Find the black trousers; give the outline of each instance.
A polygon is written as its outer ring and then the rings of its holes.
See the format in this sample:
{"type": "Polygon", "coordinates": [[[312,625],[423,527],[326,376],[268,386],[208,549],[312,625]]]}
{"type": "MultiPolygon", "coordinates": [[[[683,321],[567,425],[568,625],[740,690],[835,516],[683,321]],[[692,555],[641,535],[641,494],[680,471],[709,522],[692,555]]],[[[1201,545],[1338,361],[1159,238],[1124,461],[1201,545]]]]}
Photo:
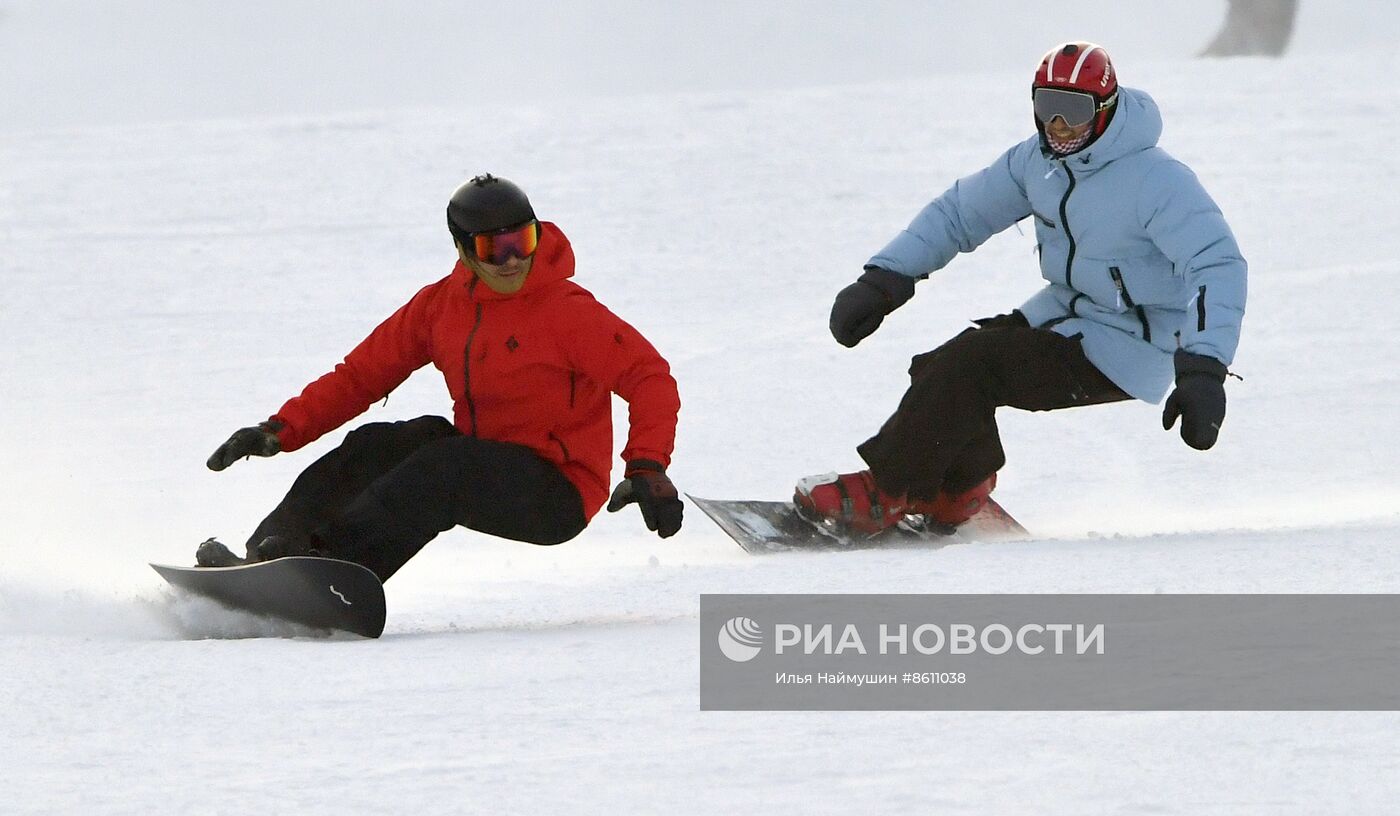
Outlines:
{"type": "Polygon", "coordinates": [[[1047,329],[1034,329],[1022,325],[968,329],[935,350],[913,357],[910,369],[911,384],[896,410],[876,435],[857,447],[881,490],[891,495],[931,501],[942,487],[953,494],[971,488],[1006,464],[994,412],[1001,405],[1037,412],[1130,399],[1085,357],[1078,335],[1067,338],[1047,329]]]}
{"type": "Polygon", "coordinates": [[[315,548],[323,555],[363,564],[385,581],[436,535],[458,525],[499,537],[537,544],[557,544],[577,536],[586,525],[581,498],[572,483],[551,463],[524,446],[464,436],[443,417],[427,416],[409,421],[367,424],[350,432],[342,444],[311,464],[300,474],[281,503],[262,522],[247,542],[251,552],[266,536],[282,536],[299,545],[315,548]]]}

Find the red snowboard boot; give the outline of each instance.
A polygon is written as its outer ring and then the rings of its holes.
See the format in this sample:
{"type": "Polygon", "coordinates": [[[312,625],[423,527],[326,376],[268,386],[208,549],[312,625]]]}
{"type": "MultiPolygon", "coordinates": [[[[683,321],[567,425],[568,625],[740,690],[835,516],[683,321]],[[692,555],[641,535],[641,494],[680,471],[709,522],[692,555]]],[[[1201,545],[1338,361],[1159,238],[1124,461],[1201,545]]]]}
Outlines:
{"type": "Polygon", "coordinates": [[[864,533],[875,534],[896,524],[908,514],[921,514],[939,524],[954,527],[968,520],[982,508],[996,484],[996,474],[967,491],[954,495],[942,492],[931,502],[909,502],[903,497],[892,497],[880,491],[868,470],[845,474],[828,474],[804,478],[797,486],[793,501],[802,513],[808,517],[832,522],[864,533]]]}
{"type": "Polygon", "coordinates": [[[865,533],[875,534],[897,523],[904,517],[904,499],[887,496],[878,490],[873,477],[867,469],[855,473],[841,474],[832,473],[804,478],[796,486],[793,502],[809,518],[828,521],[865,533]]]}
{"type": "Polygon", "coordinates": [[[965,522],[983,508],[996,485],[997,477],[995,472],[990,477],[972,488],[957,494],[950,494],[942,490],[932,502],[910,502],[906,509],[906,513],[923,515],[941,524],[955,527],[965,522]]]}

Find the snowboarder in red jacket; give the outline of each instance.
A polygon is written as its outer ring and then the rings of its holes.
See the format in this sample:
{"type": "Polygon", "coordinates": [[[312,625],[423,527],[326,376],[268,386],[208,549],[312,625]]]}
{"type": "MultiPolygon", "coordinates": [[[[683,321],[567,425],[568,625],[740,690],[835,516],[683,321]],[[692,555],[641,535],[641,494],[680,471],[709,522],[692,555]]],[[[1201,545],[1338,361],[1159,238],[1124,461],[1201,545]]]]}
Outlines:
{"type": "Polygon", "coordinates": [[[573,281],[574,257],[568,240],[554,223],[539,221],[525,193],[511,181],[486,174],[461,185],[448,204],[447,221],[460,258],[450,275],[424,288],[372,332],[344,360],[259,425],[238,430],[209,457],[208,466],[217,472],[242,458],[297,450],[353,419],[429,362],[442,372],[455,406],[452,421],[435,416],[365,425],[351,432],[341,445],[310,465],[248,540],[245,560],[212,538],[198,548],[200,566],[225,566],[291,555],[313,554],[361,563],[386,580],[437,534],[458,525],[507,539],[552,545],[576,537],[607,500],[612,447],[611,394],[629,402],[630,436],[623,452],[625,475],[608,502],[610,512],[637,502],[648,528],[667,538],[681,527],[683,506],[666,472],[672,452],[680,397],[667,363],[638,331],[616,316],[573,281]]]}

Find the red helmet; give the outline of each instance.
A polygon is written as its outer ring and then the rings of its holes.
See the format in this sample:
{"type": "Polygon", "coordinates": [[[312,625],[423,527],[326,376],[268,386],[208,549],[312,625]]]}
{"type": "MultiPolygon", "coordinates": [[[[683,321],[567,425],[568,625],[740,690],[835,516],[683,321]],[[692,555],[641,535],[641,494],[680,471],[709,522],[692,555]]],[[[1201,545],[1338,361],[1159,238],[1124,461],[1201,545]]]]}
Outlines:
{"type": "Polygon", "coordinates": [[[1057,153],[1066,154],[1081,149],[1096,140],[1107,129],[1116,108],[1118,83],[1109,55],[1103,47],[1089,42],[1072,42],[1056,46],[1043,57],[1036,71],[1032,85],[1036,126],[1046,143],[1057,153]],[[1053,144],[1046,137],[1044,124],[1058,116],[1073,127],[1092,120],[1093,125],[1085,136],[1066,144],[1053,144]],[[1037,93],[1046,88],[1049,93],[1037,93]]]}

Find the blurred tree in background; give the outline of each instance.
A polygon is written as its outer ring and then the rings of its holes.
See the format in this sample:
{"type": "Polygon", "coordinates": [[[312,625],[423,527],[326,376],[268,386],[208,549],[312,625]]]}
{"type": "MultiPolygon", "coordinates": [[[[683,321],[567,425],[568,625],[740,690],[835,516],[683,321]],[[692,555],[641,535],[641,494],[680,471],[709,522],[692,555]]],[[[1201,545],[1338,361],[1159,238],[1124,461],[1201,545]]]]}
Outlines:
{"type": "Polygon", "coordinates": [[[1292,34],[1299,0],[1228,0],[1229,6],[1225,22],[1221,30],[1203,52],[1201,56],[1237,56],[1252,55],[1279,56],[1285,51],[1292,34]]]}

